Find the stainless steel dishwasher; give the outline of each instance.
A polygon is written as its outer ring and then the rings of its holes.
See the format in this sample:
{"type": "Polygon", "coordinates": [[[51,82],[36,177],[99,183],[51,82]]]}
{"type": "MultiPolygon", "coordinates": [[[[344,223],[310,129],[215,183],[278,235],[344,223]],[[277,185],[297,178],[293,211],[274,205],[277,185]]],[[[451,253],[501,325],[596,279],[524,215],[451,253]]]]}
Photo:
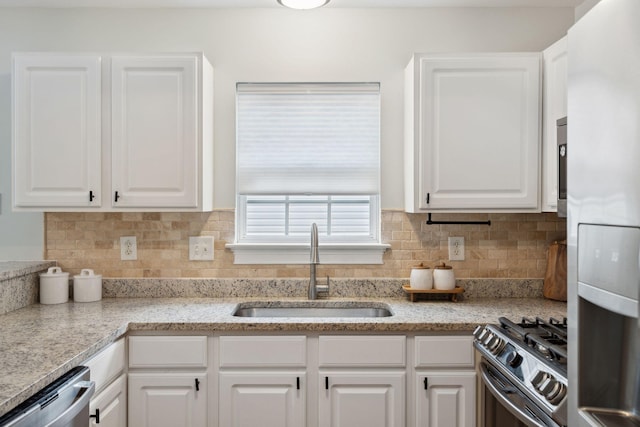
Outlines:
{"type": "Polygon", "coordinates": [[[89,402],[95,390],[95,383],[89,380],[89,367],[79,366],[69,371],[51,384],[0,418],[0,427],[87,427],[89,423],[89,402]]]}

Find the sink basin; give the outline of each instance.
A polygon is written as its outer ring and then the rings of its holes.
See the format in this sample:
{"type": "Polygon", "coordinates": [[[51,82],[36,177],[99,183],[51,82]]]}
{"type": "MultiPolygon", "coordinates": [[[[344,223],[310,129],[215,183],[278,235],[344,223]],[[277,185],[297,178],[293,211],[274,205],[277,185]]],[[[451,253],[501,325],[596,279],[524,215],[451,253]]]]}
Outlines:
{"type": "Polygon", "coordinates": [[[321,305],[309,303],[301,302],[294,304],[279,305],[256,304],[241,304],[237,306],[233,313],[234,317],[291,318],[375,318],[392,316],[391,310],[383,304],[377,304],[373,303],[369,304],[346,305],[324,304],[321,305]]]}

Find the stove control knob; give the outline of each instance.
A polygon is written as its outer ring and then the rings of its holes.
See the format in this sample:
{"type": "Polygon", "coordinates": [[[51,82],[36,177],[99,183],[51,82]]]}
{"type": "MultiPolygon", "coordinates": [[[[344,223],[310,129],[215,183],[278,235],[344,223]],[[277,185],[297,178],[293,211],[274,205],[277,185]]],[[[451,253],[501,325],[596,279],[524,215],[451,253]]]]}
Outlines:
{"type": "Polygon", "coordinates": [[[535,389],[539,392],[541,391],[541,386],[551,377],[550,374],[544,371],[538,371],[531,381],[531,382],[535,389]]]}
{"type": "Polygon", "coordinates": [[[566,387],[560,382],[553,378],[549,378],[541,387],[540,390],[541,394],[543,394],[547,401],[553,404],[556,404],[560,402],[566,393],[566,387]]]}
{"type": "Polygon", "coordinates": [[[492,339],[487,343],[487,347],[491,353],[496,354],[497,354],[501,351],[505,344],[504,340],[499,337],[495,335],[494,335],[492,339]]]}
{"type": "Polygon", "coordinates": [[[523,357],[515,351],[511,351],[507,356],[506,361],[509,366],[513,368],[516,368],[520,366],[523,361],[523,357]]]}
{"type": "Polygon", "coordinates": [[[480,340],[480,338],[486,330],[483,326],[477,326],[473,332],[473,336],[477,339],[480,340]]]}
{"type": "Polygon", "coordinates": [[[492,341],[495,336],[493,333],[489,332],[482,337],[482,342],[485,347],[488,347],[490,342],[492,341]]]}
{"type": "Polygon", "coordinates": [[[548,402],[555,405],[559,404],[566,395],[566,387],[562,382],[556,381],[552,390],[548,393],[545,396],[548,402]]]}

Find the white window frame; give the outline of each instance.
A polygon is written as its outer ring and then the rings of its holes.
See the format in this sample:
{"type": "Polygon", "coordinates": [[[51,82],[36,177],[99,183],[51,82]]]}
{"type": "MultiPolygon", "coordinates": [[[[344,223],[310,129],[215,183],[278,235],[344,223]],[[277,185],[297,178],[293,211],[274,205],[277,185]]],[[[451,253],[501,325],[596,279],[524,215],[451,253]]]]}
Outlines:
{"type": "MultiPolygon", "coordinates": [[[[246,211],[246,195],[236,194],[236,239],[234,243],[225,245],[234,252],[234,264],[309,264],[310,234],[306,236],[247,236],[246,229],[247,216],[246,211]]],[[[380,242],[381,236],[381,220],[380,197],[379,193],[370,197],[369,206],[370,224],[368,236],[360,235],[353,238],[348,236],[330,237],[321,234],[319,240],[320,263],[325,264],[382,264],[383,253],[391,246],[380,242]]]]}

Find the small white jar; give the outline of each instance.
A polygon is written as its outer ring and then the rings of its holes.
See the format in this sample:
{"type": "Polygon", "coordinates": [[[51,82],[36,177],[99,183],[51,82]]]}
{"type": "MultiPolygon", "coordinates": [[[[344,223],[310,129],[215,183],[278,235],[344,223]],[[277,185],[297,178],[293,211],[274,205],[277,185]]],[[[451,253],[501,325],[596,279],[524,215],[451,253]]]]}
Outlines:
{"type": "Polygon", "coordinates": [[[61,267],[50,267],[46,273],[42,273],[39,275],[40,279],[40,304],[54,304],[67,303],[69,296],[69,272],[62,272],[61,267]]]}
{"type": "Polygon", "coordinates": [[[80,274],[74,276],[73,293],[74,302],[92,302],[101,300],[102,296],[102,275],[95,275],[93,269],[82,269],[80,274]]]}
{"type": "Polygon", "coordinates": [[[455,276],[453,270],[451,266],[447,266],[444,262],[439,265],[434,267],[433,278],[434,288],[440,290],[453,290],[455,287],[455,276]]]}
{"type": "Polygon", "coordinates": [[[412,268],[410,276],[410,285],[411,289],[424,290],[433,289],[433,278],[431,269],[427,266],[424,266],[422,262],[421,264],[412,268]]]}

